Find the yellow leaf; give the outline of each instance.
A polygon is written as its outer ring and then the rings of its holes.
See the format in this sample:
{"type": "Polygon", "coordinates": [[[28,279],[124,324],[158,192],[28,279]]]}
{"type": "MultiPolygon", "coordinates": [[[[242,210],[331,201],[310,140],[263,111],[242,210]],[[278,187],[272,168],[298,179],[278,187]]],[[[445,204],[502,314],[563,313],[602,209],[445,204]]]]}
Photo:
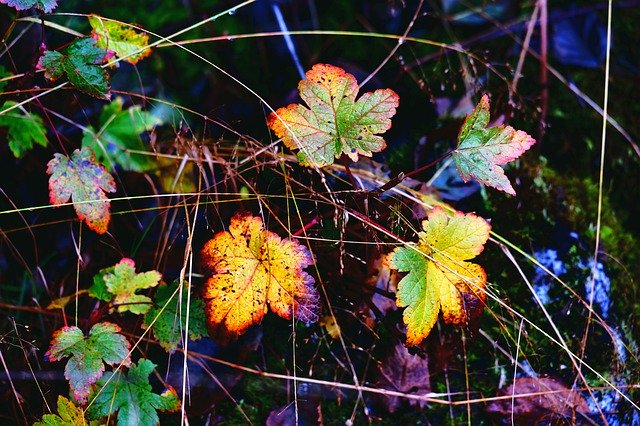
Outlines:
{"type": "Polygon", "coordinates": [[[313,285],[314,279],[302,269],[314,263],[311,253],[294,239],[282,239],[274,233],[264,229],[262,221],[259,217],[237,214],[231,220],[229,230],[218,233],[203,248],[202,253],[203,263],[213,274],[205,284],[203,295],[206,303],[205,312],[209,328],[212,334],[222,340],[232,339],[241,335],[252,325],[259,323],[270,306],[271,310],[286,319],[295,318],[306,323],[317,321],[318,295],[313,285]]]}
{"type": "Polygon", "coordinates": [[[399,247],[393,252],[392,263],[393,268],[409,273],[399,282],[397,296],[397,306],[406,308],[403,314],[404,321],[407,326],[407,345],[417,345],[428,336],[438,317],[438,313],[442,311],[445,322],[459,326],[466,325],[471,317],[480,313],[486,299],[485,291],[486,275],[482,267],[476,264],[465,261],[475,257],[482,251],[489,236],[490,226],[484,219],[473,214],[464,214],[458,211],[451,217],[440,207],[436,207],[428,215],[428,219],[422,222],[424,232],[419,233],[419,243],[414,247],[399,247]]]}

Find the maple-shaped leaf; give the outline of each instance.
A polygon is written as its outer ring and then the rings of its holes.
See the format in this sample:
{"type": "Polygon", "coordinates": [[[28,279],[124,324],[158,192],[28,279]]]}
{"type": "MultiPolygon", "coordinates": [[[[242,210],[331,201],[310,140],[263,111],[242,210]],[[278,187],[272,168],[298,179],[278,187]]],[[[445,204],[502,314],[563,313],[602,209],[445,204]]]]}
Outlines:
{"type": "Polygon", "coordinates": [[[354,76],[335,66],[324,64],[316,64],[306,74],[306,79],[301,81],[298,86],[301,97],[309,108],[299,104],[292,104],[271,113],[268,119],[268,125],[289,149],[299,149],[298,158],[301,165],[320,167],[331,164],[344,153],[348,155],[353,161],[357,161],[359,155],[369,156],[386,148],[386,141],[378,134],[383,133],[391,127],[391,117],[395,114],[399,101],[398,95],[392,89],[382,89],[365,93],[356,101],[359,86],[354,76]]]}
{"type": "MultiPolygon", "coordinates": [[[[181,293],[178,289],[180,282],[176,280],[172,284],[160,286],[157,290],[151,309],[144,316],[144,327],[152,326],[153,334],[166,351],[172,352],[179,346],[187,324],[187,286],[183,285],[181,293]]],[[[189,308],[189,339],[196,340],[207,335],[204,310],[204,301],[192,295],[189,308]]]]}
{"type": "Polygon", "coordinates": [[[180,402],[174,389],[170,388],[159,394],[153,393],[149,380],[149,376],[155,368],[155,364],[148,360],[142,359],[136,364],[131,365],[126,376],[121,371],[106,373],[98,382],[90,398],[91,403],[87,410],[87,416],[92,419],[97,419],[109,416],[117,412],[118,425],[155,426],[159,424],[158,411],[174,412],[180,409],[180,402]]]}
{"type": "Polygon", "coordinates": [[[276,234],[264,229],[261,218],[248,215],[237,214],[231,220],[228,231],[219,232],[202,249],[203,264],[214,274],[205,284],[203,294],[206,304],[205,311],[209,328],[213,335],[223,340],[236,337],[244,333],[248,327],[260,322],[270,306],[272,311],[287,319],[295,318],[306,323],[317,321],[318,295],[313,285],[315,279],[302,270],[315,262],[307,248],[292,239],[282,239],[276,234]]]}
{"type": "Polygon", "coordinates": [[[394,250],[392,258],[392,267],[408,274],[399,282],[396,302],[399,307],[405,307],[403,318],[407,328],[407,345],[416,345],[429,335],[441,309],[445,322],[456,325],[464,325],[482,310],[486,296],[484,290],[486,283],[486,274],[481,266],[465,261],[473,258],[481,252],[489,236],[490,226],[484,219],[473,214],[464,214],[458,211],[451,217],[440,207],[435,207],[428,215],[428,220],[422,221],[423,232],[418,233],[419,241],[415,247],[399,247],[394,250]]]}
{"type": "Polygon", "coordinates": [[[123,111],[123,99],[119,97],[104,107],[99,118],[99,131],[89,125],[83,132],[82,145],[89,147],[93,150],[98,161],[112,170],[116,164],[120,165],[124,170],[141,172],[150,170],[154,168],[154,163],[149,155],[128,152],[129,150],[146,151],[146,148],[140,136],[143,132],[152,130],[155,126],[161,124],[161,120],[149,113],[141,110],[141,106],[133,106],[123,111]]]}
{"type": "MultiPolygon", "coordinates": [[[[0,127],[7,127],[7,138],[9,147],[15,157],[18,158],[22,157],[24,153],[33,148],[34,143],[43,146],[47,146],[46,130],[41,119],[38,115],[15,108],[8,112],[0,115],[0,127]]],[[[1,110],[5,110],[16,105],[16,102],[8,101],[2,105],[1,110]]]]}
{"type": "Polygon", "coordinates": [[[50,349],[46,352],[45,357],[52,362],[60,360],[68,356],[71,357],[65,366],[65,376],[69,381],[74,398],[82,403],[86,402],[92,386],[104,374],[105,364],[112,365],[118,364],[129,365],[130,361],[128,354],[130,347],[125,337],[120,334],[120,327],[112,323],[104,322],[93,325],[87,338],[77,326],[64,327],[54,333],[50,349]]]}
{"type": "Polygon", "coordinates": [[[490,119],[489,106],[489,99],[487,95],[483,95],[478,105],[466,118],[459,133],[457,147],[452,153],[453,160],[460,175],[465,182],[473,178],[482,183],[515,196],[515,191],[500,166],[516,159],[536,142],[532,137],[523,131],[517,130],[510,126],[502,126],[487,128],[490,119]]]}
{"type": "Polygon", "coordinates": [[[151,50],[148,46],[148,35],[143,33],[138,33],[128,26],[122,24],[111,20],[107,20],[97,15],[90,15],[89,22],[93,30],[92,37],[97,40],[97,46],[103,49],[113,51],[118,58],[122,58],[133,65],[150,54],[151,50]]]}
{"type": "Polygon", "coordinates": [[[22,10],[26,10],[35,7],[42,10],[46,13],[50,13],[57,5],[57,0],[0,0],[0,2],[14,8],[19,11],[22,10]]]}
{"type": "Polygon", "coordinates": [[[118,312],[124,312],[129,311],[135,314],[143,314],[149,311],[151,307],[152,301],[148,296],[136,294],[137,291],[157,286],[161,278],[161,274],[155,270],[142,273],[135,273],[135,263],[132,259],[124,258],[113,267],[102,269],[94,278],[94,283],[89,290],[89,295],[111,303],[116,307],[118,312]]]}
{"type": "Polygon", "coordinates": [[[86,222],[90,229],[102,234],[106,232],[110,221],[110,203],[105,192],[116,192],[116,186],[113,178],[102,165],[97,164],[93,152],[87,147],[74,151],[69,159],[66,155],[55,153],[53,159],[47,163],[47,173],[51,175],[49,180],[50,202],[55,206],[66,203],[71,199],[78,217],[86,222]]]}
{"type": "Polygon", "coordinates": [[[86,93],[102,99],[110,99],[108,76],[107,72],[101,66],[111,55],[108,51],[97,46],[96,41],[91,37],[77,39],[67,47],[64,53],[46,50],[39,60],[36,68],[45,70],[45,78],[54,81],[65,75],[73,86],[86,93]]]}
{"type": "Polygon", "coordinates": [[[40,422],[34,423],[34,426],[97,426],[99,423],[95,421],[89,421],[85,418],[84,411],[81,407],[76,406],[72,401],[62,396],[58,396],[57,405],[57,410],[58,414],[45,414],[40,422]]]}

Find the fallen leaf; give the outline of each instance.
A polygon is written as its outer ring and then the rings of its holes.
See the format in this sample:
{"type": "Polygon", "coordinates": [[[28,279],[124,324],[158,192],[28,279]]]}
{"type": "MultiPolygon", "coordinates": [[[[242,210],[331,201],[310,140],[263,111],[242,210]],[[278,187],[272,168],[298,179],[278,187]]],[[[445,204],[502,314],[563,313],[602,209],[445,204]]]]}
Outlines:
{"type": "Polygon", "coordinates": [[[109,54],[106,50],[99,48],[93,38],[82,38],[75,41],[61,53],[57,51],[45,51],[38,62],[37,68],[45,70],[45,78],[54,81],[65,75],[73,86],[86,93],[101,99],[110,99],[108,76],[107,71],[100,66],[109,58],[109,54]]]}
{"type": "Polygon", "coordinates": [[[110,203],[105,192],[116,192],[116,187],[113,178],[102,165],[97,164],[93,152],[88,148],[84,147],[80,150],[75,150],[70,157],[58,153],[54,154],[54,158],[47,163],[47,173],[51,175],[49,180],[50,202],[55,206],[66,203],[71,199],[78,217],[86,222],[90,229],[102,234],[106,232],[110,221],[110,203]]]}
{"type": "Polygon", "coordinates": [[[148,46],[148,35],[144,33],[138,33],[130,27],[115,21],[105,19],[96,15],[90,15],[88,19],[93,30],[91,35],[97,42],[97,46],[103,49],[113,51],[118,58],[121,58],[132,64],[136,63],[151,54],[151,50],[148,46]]]}
{"type": "MultiPolygon", "coordinates": [[[[175,280],[172,284],[160,286],[157,290],[152,306],[145,315],[144,320],[145,327],[151,326],[155,337],[163,348],[169,352],[173,352],[180,344],[187,326],[187,284],[183,285],[181,293],[178,291],[179,281],[175,280]]],[[[196,340],[207,335],[204,310],[204,301],[192,294],[189,309],[189,339],[196,340]]]]}
{"type": "Polygon", "coordinates": [[[487,128],[490,119],[488,95],[484,95],[478,105],[466,118],[463,124],[459,135],[457,148],[452,152],[452,157],[459,173],[465,182],[473,178],[482,183],[515,196],[515,191],[500,166],[514,160],[531,147],[536,141],[526,133],[509,126],[502,125],[497,127],[487,128]]]}
{"type": "Polygon", "coordinates": [[[50,348],[45,354],[45,358],[52,362],[60,360],[68,356],[71,357],[65,366],[65,376],[69,381],[75,399],[82,403],[86,402],[92,386],[102,376],[105,369],[105,364],[112,365],[118,364],[129,365],[130,361],[128,354],[130,347],[125,337],[119,334],[121,328],[112,323],[104,322],[93,325],[87,338],[77,326],[64,327],[54,333],[50,348]]]}
{"type": "Polygon", "coordinates": [[[82,145],[92,149],[98,161],[112,171],[117,163],[123,170],[141,172],[150,170],[155,167],[155,163],[149,154],[138,153],[129,151],[148,151],[140,136],[143,132],[150,131],[162,123],[160,119],[142,109],[137,105],[123,110],[123,99],[119,97],[109,104],[104,106],[99,118],[99,130],[89,126],[83,130],[82,145]]]}
{"type": "Polygon", "coordinates": [[[84,415],[84,410],[80,407],[76,406],[72,401],[62,396],[58,396],[57,405],[58,414],[45,414],[40,422],[34,423],[34,426],[97,426],[98,422],[93,421],[91,422],[87,421],[84,415]]]}
{"type": "Polygon", "coordinates": [[[296,319],[308,324],[317,321],[318,295],[313,285],[314,279],[303,270],[308,266],[315,263],[308,249],[292,239],[282,239],[275,233],[265,230],[261,218],[238,214],[231,219],[229,230],[218,233],[202,249],[203,265],[214,274],[205,284],[203,295],[208,326],[213,335],[223,340],[240,336],[249,327],[260,322],[270,306],[272,311],[286,319],[296,319]]]}
{"type": "MultiPolygon", "coordinates": [[[[0,115],[0,127],[7,127],[7,139],[10,150],[17,159],[21,157],[36,144],[46,147],[48,143],[46,130],[43,124],[42,118],[35,114],[15,108],[4,114],[0,115]]],[[[3,111],[16,105],[14,101],[6,101],[1,108],[3,111]]]]}
{"type": "Polygon", "coordinates": [[[422,222],[423,232],[418,233],[419,241],[415,247],[399,247],[393,252],[392,267],[403,272],[410,272],[398,283],[397,302],[398,307],[405,307],[403,318],[407,328],[407,345],[416,345],[429,335],[441,309],[445,322],[459,326],[466,325],[476,310],[482,310],[486,296],[483,291],[486,283],[486,274],[481,266],[466,261],[476,256],[482,251],[489,236],[490,226],[485,220],[473,214],[464,214],[458,211],[451,217],[440,207],[435,207],[428,215],[428,219],[422,222]]]}
{"type": "Polygon", "coordinates": [[[52,300],[46,308],[48,310],[60,309],[64,309],[68,304],[70,302],[80,296],[89,292],[87,291],[89,290],[83,289],[71,295],[65,296],[52,300]]]}
{"type": "MultiPolygon", "coordinates": [[[[406,347],[401,344],[396,344],[393,350],[382,362],[378,367],[378,385],[380,388],[404,393],[412,395],[421,395],[431,392],[429,369],[428,360],[415,355],[411,355],[406,347]]],[[[384,396],[383,399],[385,406],[390,413],[394,413],[400,406],[401,398],[394,396],[384,396]]],[[[426,402],[409,398],[409,404],[413,406],[418,406],[423,409],[426,405],[426,402]]]]}
{"type": "Polygon", "coordinates": [[[152,388],[149,382],[149,376],[156,366],[150,360],[140,359],[137,365],[132,364],[126,376],[121,371],[107,373],[99,380],[90,398],[91,403],[87,409],[87,416],[92,419],[98,419],[109,416],[117,412],[118,425],[157,426],[159,422],[157,411],[175,412],[180,409],[180,402],[174,388],[168,388],[161,394],[152,393],[152,388]]]}
{"type": "Polygon", "coordinates": [[[535,378],[524,377],[515,379],[514,383],[499,391],[499,396],[514,395],[514,399],[505,399],[492,402],[486,407],[487,412],[500,419],[511,421],[512,414],[516,425],[564,424],[580,425],[593,424],[586,417],[590,412],[589,406],[584,398],[578,391],[567,388],[564,384],[553,378],[547,377],[535,378]],[[585,415],[584,419],[579,414],[585,415]]]}
{"type": "Polygon", "coordinates": [[[354,161],[358,161],[358,155],[369,156],[386,148],[386,142],[379,134],[388,130],[391,126],[391,117],[395,114],[399,101],[398,95],[392,89],[382,89],[365,93],[356,101],[356,96],[359,90],[355,77],[336,66],[325,64],[316,64],[306,74],[306,79],[300,81],[298,88],[301,97],[309,108],[299,104],[292,104],[271,113],[268,119],[268,125],[289,149],[299,149],[298,160],[302,165],[323,167],[331,164],[344,153],[354,161]]]}

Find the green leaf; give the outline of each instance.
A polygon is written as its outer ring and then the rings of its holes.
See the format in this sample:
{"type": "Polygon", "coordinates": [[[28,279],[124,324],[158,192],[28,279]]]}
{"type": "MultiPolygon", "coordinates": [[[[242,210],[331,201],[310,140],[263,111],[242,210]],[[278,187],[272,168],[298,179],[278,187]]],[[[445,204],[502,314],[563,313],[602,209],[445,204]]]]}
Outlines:
{"type": "Polygon", "coordinates": [[[131,28],[118,22],[108,20],[96,15],[90,15],[89,22],[93,29],[92,35],[97,41],[97,46],[104,49],[114,51],[118,58],[122,58],[128,62],[134,64],[150,54],[152,50],[148,47],[148,35],[143,33],[137,33],[131,28]]]}
{"type": "MultiPolygon", "coordinates": [[[[0,115],[0,127],[7,127],[7,138],[10,149],[15,157],[20,158],[29,150],[33,148],[34,143],[46,147],[47,143],[46,131],[42,120],[39,116],[23,110],[20,108],[16,108],[4,114],[0,115]]],[[[5,110],[18,104],[11,101],[6,101],[0,109],[5,110]]]]}
{"type": "Polygon", "coordinates": [[[153,169],[155,164],[149,155],[131,153],[127,150],[146,151],[146,147],[139,134],[152,130],[155,126],[161,124],[161,120],[149,113],[141,110],[140,106],[133,106],[123,111],[123,99],[118,97],[112,102],[104,107],[100,115],[99,122],[100,129],[96,130],[91,126],[84,130],[82,145],[90,148],[95,152],[97,160],[112,171],[116,163],[125,170],[142,172],[153,169]]]}
{"type": "Polygon", "coordinates": [[[301,81],[298,86],[301,97],[309,108],[299,104],[292,104],[271,113],[268,119],[268,125],[289,149],[299,149],[298,158],[301,165],[322,167],[331,164],[344,153],[354,161],[358,160],[358,155],[371,156],[373,152],[378,152],[386,148],[386,142],[378,134],[383,133],[391,127],[391,117],[395,114],[399,101],[398,95],[392,89],[383,89],[365,93],[356,101],[359,88],[354,76],[335,66],[324,64],[316,64],[306,74],[306,79],[301,81]]]}
{"type": "Polygon", "coordinates": [[[133,364],[130,368],[126,377],[122,372],[108,373],[98,381],[98,385],[90,398],[91,404],[87,410],[87,416],[92,419],[98,419],[111,415],[117,411],[118,426],[136,425],[141,426],[155,426],[159,424],[157,410],[172,412],[179,410],[180,404],[177,394],[173,388],[169,388],[159,395],[152,392],[152,388],[149,382],[149,377],[156,365],[150,361],[142,358],[137,365],[133,364]]]}
{"type": "Polygon", "coordinates": [[[81,407],[77,407],[72,401],[62,396],[58,396],[57,405],[58,414],[47,414],[43,416],[42,421],[34,423],[34,426],[97,426],[99,422],[92,421],[90,422],[86,420],[83,409],[81,407]]]}
{"type": "Polygon", "coordinates": [[[73,86],[86,93],[102,99],[110,99],[108,75],[105,69],[100,66],[108,59],[109,55],[107,51],[97,46],[94,38],[82,38],[75,41],[66,49],[64,54],[57,51],[45,51],[38,63],[37,68],[45,70],[45,77],[53,81],[65,75],[73,86]]]}
{"type": "MultiPolygon", "coordinates": [[[[4,90],[8,83],[8,81],[3,81],[2,79],[6,78],[11,76],[11,74],[4,66],[0,65],[0,92],[4,91],[4,90]]],[[[2,107],[3,111],[6,108],[2,107]]]]}
{"type": "Polygon", "coordinates": [[[89,228],[100,234],[106,233],[110,220],[110,203],[105,192],[116,192],[116,187],[113,178],[102,165],[96,164],[94,155],[89,148],[84,147],[80,150],[75,150],[70,157],[58,153],[54,154],[54,158],[47,163],[47,173],[51,175],[49,180],[50,202],[55,206],[66,203],[71,199],[78,217],[86,222],[89,228]]]}
{"type": "Polygon", "coordinates": [[[500,166],[514,160],[531,147],[536,141],[525,132],[503,125],[491,128],[486,128],[490,119],[488,95],[484,95],[472,113],[468,115],[463,124],[459,135],[457,148],[451,154],[459,173],[465,182],[473,178],[484,184],[515,196],[515,191],[500,166]]]}
{"type": "Polygon", "coordinates": [[[42,10],[47,13],[50,13],[57,5],[57,0],[0,0],[0,3],[2,3],[12,7],[19,11],[22,10],[26,10],[35,7],[42,10]]]}
{"type": "Polygon", "coordinates": [[[456,325],[465,325],[482,311],[485,298],[486,274],[481,266],[465,261],[473,258],[481,252],[489,236],[490,226],[484,219],[475,215],[457,212],[451,217],[439,206],[429,212],[428,217],[422,224],[424,231],[419,233],[419,243],[414,247],[397,247],[391,256],[392,268],[409,273],[398,283],[397,306],[406,308],[403,313],[403,320],[407,327],[407,345],[417,345],[428,336],[442,309],[445,322],[456,325]]]}
{"type": "Polygon", "coordinates": [[[121,328],[112,323],[104,322],[93,325],[87,339],[79,328],[74,326],[64,327],[54,333],[50,348],[44,356],[51,362],[57,361],[69,356],[71,356],[65,368],[65,376],[69,381],[75,399],[82,403],[86,402],[92,386],[102,375],[105,369],[105,364],[112,365],[118,364],[129,365],[130,361],[128,354],[130,347],[125,337],[119,334],[121,328]]]}
{"type": "Polygon", "coordinates": [[[145,314],[151,307],[152,301],[148,296],[136,294],[136,291],[157,286],[161,278],[161,274],[156,271],[150,271],[136,274],[135,269],[135,263],[132,259],[124,258],[113,267],[102,271],[97,275],[102,275],[102,279],[94,277],[94,284],[90,289],[90,295],[106,301],[111,301],[117,308],[118,312],[124,312],[129,311],[135,314],[145,314]]]}
{"type": "MultiPolygon", "coordinates": [[[[187,325],[187,286],[183,285],[181,293],[178,291],[179,281],[175,280],[172,284],[159,287],[154,298],[153,306],[146,314],[144,318],[144,326],[148,327],[153,323],[152,328],[154,335],[164,349],[170,352],[174,351],[179,345],[187,325]]],[[[190,302],[189,321],[189,338],[196,341],[207,334],[203,300],[192,295],[190,302]]]]}

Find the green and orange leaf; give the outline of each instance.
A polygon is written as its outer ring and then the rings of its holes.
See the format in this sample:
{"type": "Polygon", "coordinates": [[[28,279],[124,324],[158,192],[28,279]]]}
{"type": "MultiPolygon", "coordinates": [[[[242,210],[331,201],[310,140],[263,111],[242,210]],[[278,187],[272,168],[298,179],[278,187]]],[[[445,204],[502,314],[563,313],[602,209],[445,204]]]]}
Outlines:
{"type": "Polygon", "coordinates": [[[58,396],[57,405],[58,414],[45,414],[40,422],[34,423],[34,426],[95,426],[99,425],[99,422],[93,421],[88,421],[85,417],[82,407],[77,406],[70,400],[62,396],[58,396]]]}
{"type": "Polygon", "coordinates": [[[404,307],[403,318],[407,328],[407,345],[417,345],[428,336],[437,319],[439,312],[442,311],[444,322],[460,326],[466,325],[471,318],[481,312],[486,296],[485,292],[486,274],[481,266],[466,261],[475,257],[482,251],[489,236],[490,226],[485,220],[473,214],[464,214],[458,211],[451,217],[441,207],[436,207],[428,215],[428,219],[422,222],[424,232],[419,233],[419,241],[414,247],[399,247],[392,254],[392,268],[409,273],[399,282],[396,302],[399,307],[404,307]]]}
{"type": "Polygon", "coordinates": [[[116,186],[113,178],[102,165],[97,164],[93,152],[85,147],[80,150],[75,150],[70,157],[58,153],[54,154],[54,158],[47,163],[47,173],[51,175],[49,180],[50,202],[55,206],[66,203],[71,199],[78,217],[86,222],[90,229],[102,234],[107,231],[110,220],[110,203],[105,192],[116,192],[116,186]]]}
{"type": "Polygon", "coordinates": [[[132,64],[136,63],[151,54],[151,50],[148,46],[148,35],[144,33],[139,33],[135,31],[130,27],[115,21],[106,19],[96,15],[90,15],[89,22],[93,30],[91,35],[96,41],[97,46],[103,49],[113,51],[118,58],[121,58],[132,64]]]}
{"type": "Polygon", "coordinates": [[[261,218],[238,214],[231,219],[229,230],[219,233],[202,248],[203,265],[212,272],[213,276],[206,281],[203,293],[207,323],[212,334],[223,340],[233,339],[241,335],[251,326],[260,322],[270,306],[271,310],[286,319],[295,318],[308,324],[317,321],[318,295],[313,285],[314,279],[303,270],[314,262],[309,250],[292,239],[282,239],[275,233],[265,230],[261,218]]]}
{"type": "Polygon", "coordinates": [[[344,153],[354,161],[358,160],[359,155],[369,156],[386,148],[386,142],[379,134],[383,133],[391,127],[391,118],[395,114],[399,101],[398,95],[392,89],[382,89],[365,93],[356,101],[359,87],[354,76],[335,66],[326,64],[316,64],[306,74],[306,79],[301,81],[298,86],[300,96],[309,108],[299,104],[292,104],[271,113],[268,119],[268,125],[289,149],[299,149],[298,160],[302,165],[322,167],[331,164],[344,153]]]}
{"type": "Polygon", "coordinates": [[[65,366],[65,376],[68,380],[75,399],[82,403],[86,402],[92,386],[103,374],[105,369],[105,363],[109,365],[122,364],[126,366],[130,364],[129,352],[130,346],[125,337],[119,334],[121,328],[112,323],[104,322],[93,325],[87,338],[77,326],[64,327],[54,333],[50,348],[44,356],[51,362],[59,361],[67,356],[71,357],[65,366]]]}
{"type": "Polygon", "coordinates": [[[487,95],[483,95],[482,99],[473,111],[468,115],[463,124],[459,135],[457,148],[452,152],[452,157],[459,173],[465,182],[473,178],[482,183],[515,196],[515,191],[500,166],[514,160],[530,148],[536,141],[528,134],[512,127],[503,125],[491,128],[487,128],[490,119],[489,104],[489,99],[487,95]]]}

